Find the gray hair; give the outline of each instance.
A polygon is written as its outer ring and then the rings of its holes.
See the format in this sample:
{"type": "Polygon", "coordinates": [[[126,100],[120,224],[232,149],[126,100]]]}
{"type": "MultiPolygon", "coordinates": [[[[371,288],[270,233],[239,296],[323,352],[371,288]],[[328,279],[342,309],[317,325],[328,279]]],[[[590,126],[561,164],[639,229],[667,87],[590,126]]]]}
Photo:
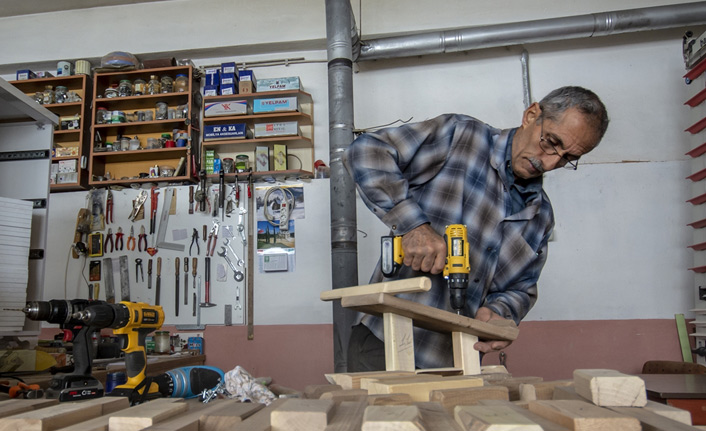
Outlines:
{"type": "Polygon", "coordinates": [[[559,116],[569,108],[576,108],[580,112],[586,116],[588,120],[594,123],[596,132],[598,133],[598,139],[597,144],[602,139],[607,129],[609,122],[607,111],[604,105],[598,96],[593,92],[587,89],[576,86],[565,86],[552,91],[538,103],[542,111],[541,116],[556,122],[559,116]]]}

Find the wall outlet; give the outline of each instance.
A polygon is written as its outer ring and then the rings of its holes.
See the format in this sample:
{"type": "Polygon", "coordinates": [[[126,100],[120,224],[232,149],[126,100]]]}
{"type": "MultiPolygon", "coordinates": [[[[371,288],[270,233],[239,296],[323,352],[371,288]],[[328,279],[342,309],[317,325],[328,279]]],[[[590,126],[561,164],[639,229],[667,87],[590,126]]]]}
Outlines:
{"type": "Polygon", "coordinates": [[[178,332],[173,335],[178,335],[180,338],[182,347],[183,347],[187,346],[188,338],[193,337],[204,337],[204,333],[202,332],[178,332]]]}

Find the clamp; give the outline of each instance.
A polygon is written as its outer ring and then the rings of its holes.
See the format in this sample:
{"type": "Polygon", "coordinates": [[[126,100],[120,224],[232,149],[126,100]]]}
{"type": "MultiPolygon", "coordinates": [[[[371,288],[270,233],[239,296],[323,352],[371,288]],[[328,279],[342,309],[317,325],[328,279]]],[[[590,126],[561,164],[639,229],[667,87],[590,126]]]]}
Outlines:
{"type": "Polygon", "coordinates": [[[123,249],[124,243],[123,238],[124,234],[121,227],[118,227],[118,230],[116,234],[115,248],[116,252],[118,250],[122,251],[123,249]]]}
{"type": "Polygon", "coordinates": [[[110,224],[113,223],[113,208],[114,206],[112,190],[109,188],[107,192],[106,207],[106,214],[105,218],[106,224],[110,224]]]}
{"type": "Polygon", "coordinates": [[[143,250],[143,243],[145,252],[147,249],[147,242],[145,230],[144,226],[141,226],[140,231],[138,245],[138,249],[141,253],[143,250]]]}
{"type": "Polygon", "coordinates": [[[44,393],[38,384],[31,384],[29,385],[22,382],[18,382],[15,386],[10,386],[10,381],[2,381],[0,384],[0,392],[7,393],[10,398],[37,399],[43,397],[44,393]]]}
{"type": "Polygon", "coordinates": [[[108,244],[110,244],[110,251],[112,254],[113,250],[113,239],[112,228],[109,228],[106,237],[104,244],[104,248],[103,250],[104,254],[109,252],[108,251],[108,244]]]}
{"type": "Polygon", "coordinates": [[[134,226],[131,226],[130,235],[128,236],[127,245],[127,249],[131,251],[134,251],[136,242],[134,235],[134,226]]]}
{"type": "Polygon", "coordinates": [[[193,228],[192,241],[189,250],[189,254],[191,257],[192,249],[194,243],[197,247],[197,255],[200,255],[200,251],[199,240],[198,230],[195,228],[193,228]]]}

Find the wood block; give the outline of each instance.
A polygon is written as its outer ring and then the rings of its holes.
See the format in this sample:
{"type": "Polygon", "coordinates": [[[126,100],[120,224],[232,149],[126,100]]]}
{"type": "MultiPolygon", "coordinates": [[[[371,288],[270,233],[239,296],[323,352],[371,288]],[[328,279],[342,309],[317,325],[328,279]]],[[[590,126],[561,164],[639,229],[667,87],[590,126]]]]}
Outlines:
{"type": "Polygon", "coordinates": [[[420,381],[418,380],[420,376],[413,378],[397,380],[393,382],[382,380],[368,383],[368,390],[370,394],[381,393],[406,393],[410,395],[414,401],[422,402],[429,401],[429,395],[431,391],[436,390],[443,389],[464,388],[479,387],[483,385],[483,381],[481,378],[465,376],[441,377],[435,379],[420,381]]]}
{"type": "Polygon", "coordinates": [[[409,394],[403,393],[399,393],[395,394],[382,394],[368,395],[367,400],[369,405],[409,405],[414,402],[412,398],[409,394]]]}
{"type": "Polygon", "coordinates": [[[110,409],[108,406],[115,403],[122,403],[121,399],[117,397],[108,399],[104,398],[100,398],[77,402],[67,402],[54,405],[44,408],[36,410],[28,411],[7,417],[0,421],[0,431],[11,430],[13,431],[18,430],[29,431],[33,430],[48,431],[55,430],[82,422],[103,415],[103,408],[110,409]]]}
{"type": "Polygon", "coordinates": [[[565,427],[578,431],[593,431],[597,430],[606,431],[641,431],[641,427],[639,421],[632,417],[628,417],[583,401],[573,400],[565,400],[553,401],[539,400],[529,402],[529,410],[565,427]]]}
{"type": "Polygon", "coordinates": [[[309,431],[324,430],[333,414],[334,402],[330,400],[319,400],[297,399],[289,399],[271,413],[271,423],[272,431],[309,431]]]}
{"type": "Polygon", "coordinates": [[[416,373],[404,371],[375,371],[373,372],[338,373],[325,374],[325,377],[329,383],[340,385],[344,389],[361,389],[361,379],[369,377],[376,378],[384,376],[402,376],[400,375],[411,376],[416,373]]]}
{"type": "Polygon", "coordinates": [[[633,417],[640,421],[643,431],[686,431],[695,429],[690,424],[688,425],[660,415],[644,408],[636,407],[609,407],[609,409],[623,415],[633,417]]]}
{"type": "Polygon", "coordinates": [[[349,296],[353,296],[369,294],[384,293],[393,294],[409,292],[418,292],[429,291],[431,287],[431,280],[427,277],[419,277],[415,278],[391,281],[336,289],[325,291],[320,294],[320,300],[327,301],[338,299],[349,296]]]}
{"type": "Polygon", "coordinates": [[[541,426],[544,431],[569,431],[569,428],[566,428],[528,410],[512,402],[501,400],[480,400],[478,404],[486,406],[505,406],[514,410],[526,416],[535,423],[541,426]]]}
{"type": "Polygon", "coordinates": [[[303,398],[310,399],[319,399],[325,393],[329,392],[342,390],[342,387],[339,385],[310,385],[304,388],[303,398]]]}
{"type": "Polygon", "coordinates": [[[636,376],[627,375],[614,370],[600,369],[581,369],[574,371],[574,384],[577,394],[591,401],[596,405],[603,406],[642,407],[646,404],[646,393],[645,384],[643,380],[636,376]]]}
{"type": "Polygon", "coordinates": [[[400,406],[393,405],[389,406],[369,406],[365,409],[361,431],[424,431],[424,427],[421,422],[421,416],[418,407],[413,405],[405,406],[400,406]]]}
{"type": "MultiPolygon", "coordinates": [[[[360,380],[360,388],[367,390],[371,384],[379,382],[390,383],[398,381],[413,381],[418,382],[439,380],[440,376],[426,374],[422,375],[408,374],[404,374],[402,375],[380,376],[362,377],[360,380]]],[[[370,395],[373,393],[369,391],[370,395]]]]}
{"type": "Polygon", "coordinates": [[[187,404],[183,402],[149,402],[147,403],[138,405],[112,415],[109,420],[109,429],[112,431],[135,431],[143,429],[187,411],[187,404]]]}
{"type": "Polygon", "coordinates": [[[646,405],[643,408],[652,412],[682,423],[688,425],[692,425],[692,419],[691,414],[689,411],[674,407],[667,404],[663,404],[655,401],[648,400],[646,405]]]}
{"type": "MultiPolygon", "coordinates": [[[[145,429],[145,431],[201,431],[200,421],[203,415],[207,415],[211,412],[216,412],[223,408],[225,400],[214,400],[206,404],[204,404],[196,399],[192,399],[185,402],[188,410],[184,413],[160,422],[145,429]]],[[[253,431],[266,431],[261,429],[253,428],[253,431]]],[[[238,424],[230,429],[237,429],[238,424]]],[[[269,431],[269,423],[267,430],[269,431]]]]}
{"type": "Polygon", "coordinates": [[[467,431],[543,431],[542,427],[531,420],[519,412],[506,406],[457,406],[454,410],[454,416],[457,422],[467,431]]]}
{"type": "Polygon", "coordinates": [[[473,348],[474,344],[478,342],[478,336],[461,332],[452,332],[452,339],[454,366],[462,369],[464,375],[475,375],[481,373],[480,359],[480,355],[478,351],[473,348]]]}
{"type": "Polygon", "coordinates": [[[363,389],[351,389],[349,390],[341,390],[326,392],[321,395],[320,399],[328,399],[332,400],[337,403],[344,402],[353,402],[367,399],[368,391],[363,389]]]}
{"type": "Polygon", "coordinates": [[[444,376],[463,375],[463,369],[454,367],[448,367],[444,368],[419,369],[415,369],[415,373],[418,375],[422,375],[431,374],[433,375],[444,376]]]}
{"type": "Polygon", "coordinates": [[[341,298],[341,306],[366,313],[380,316],[384,313],[392,313],[412,318],[415,326],[443,333],[462,332],[478,336],[482,341],[484,339],[514,341],[520,332],[514,322],[507,320],[494,320],[493,323],[481,321],[407,300],[383,293],[341,298]]]}
{"type": "Polygon", "coordinates": [[[10,399],[8,400],[0,401],[0,418],[2,418],[28,411],[39,409],[58,404],[58,399],[37,399],[33,400],[15,399],[10,399]]]}
{"type": "Polygon", "coordinates": [[[509,392],[506,386],[483,386],[479,387],[456,389],[449,389],[435,390],[431,391],[429,397],[430,401],[434,401],[440,403],[448,413],[453,414],[455,406],[462,405],[470,406],[478,404],[479,400],[489,399],[509,401],[509,392]]]}
{"type": "Polygon", "coordinates": [[[506,378],[493,382],[494,385],[498,385],[507,387],[509,391],[509,401],[516,401],[520,400],[520,384],[533,384],[540,383],[544,380],[540,377],[533,377],[514,377],[506,378]]]}
{"type": "Polygon", "coordinates": [[[202,413],[199,419],[199,425],[200,429],[205,429],[211,431],[224,431],[229,430],[237,423],[239,423],[264,408],[265,404],[255,403],[244,403],[234,399],[227,399],[220,403],[220,408],[214,410],[210,410],[206,413],[202,413]]]}
{"type": "Polygon", "coordinates": [[[272,412],[283,405],[289,399],[281,398],[272,402],[272,403],[251,416],[241,423],[235,425],[230,429],[233,431],[271,431],[271,416],[272,412]]]}
{"type": "Polygon", "coordinates": [[[425,431],[464,431],[449,413],[437,402],[421,402],[415,404],[418,408],[421,416],[425,431]]]}
{"type": "Polygon", "coordinates": [[[368,405],[366,400],[362,399],[354,402],[345,401],[341,402],[336,408],[333,416],[325,430],[328,431],[358,431],[361,429],[364,412],[368,405]]]}
{"type": "Polygon", "coordinates": [[[407,371],[414,372],[415,368],[413,330],[413,322],[411,318],[392,313],[383,313],[385,358],[386,370],[391,371],[407,371]]]}
{"type": "Polygon", "coordinates": [[[577,394],[574,386],[563,386],[561,387],[555,387],[553,395],[553,400],[578,400],[587,402],[591,402],[577,394]]]}
{"type": "Polygon", "coordinates": [[[558,386],[573,386],[573,380],[559,380],[561,381],[541,382],[532,384],[526,383],[521,383],[519,386],[520,401],[545,400],[552,400],[555,388],[558,386]]]}
{"type": "MultiPolygon", "coordinates": [[[[108,409],[104,408],[103,414],[101,416],[60,429],[59,431],[109,431],[109,421],[110,417],[124,410],[129,410],[130,406],[128,399],[123,397],[106,397],[102,399],[116,399],[121,400],[121,404],[114,405],[110,405],[108,409]],[[120,410],[116,410],[115,407],[122,407],[120,410]]],[[[151,402],[170,402],[183,401],[183,398],[164,398],[150,401],[151,402]]]]}

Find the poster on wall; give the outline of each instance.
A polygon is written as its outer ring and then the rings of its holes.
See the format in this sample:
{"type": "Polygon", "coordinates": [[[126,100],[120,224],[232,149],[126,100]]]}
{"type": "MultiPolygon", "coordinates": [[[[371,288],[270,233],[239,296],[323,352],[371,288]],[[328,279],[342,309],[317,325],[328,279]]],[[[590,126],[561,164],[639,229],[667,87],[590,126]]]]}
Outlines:
{"type": "Polygon", "coordinates": [[[295,268],[295,220],[304,218],[305,212],[303,187],[300,183],[295,185],[271,186],[264,186],[256,187],[255,191],[257,222],[257,250],[259,273],[287,272],[293,272],[295,268]]]}

